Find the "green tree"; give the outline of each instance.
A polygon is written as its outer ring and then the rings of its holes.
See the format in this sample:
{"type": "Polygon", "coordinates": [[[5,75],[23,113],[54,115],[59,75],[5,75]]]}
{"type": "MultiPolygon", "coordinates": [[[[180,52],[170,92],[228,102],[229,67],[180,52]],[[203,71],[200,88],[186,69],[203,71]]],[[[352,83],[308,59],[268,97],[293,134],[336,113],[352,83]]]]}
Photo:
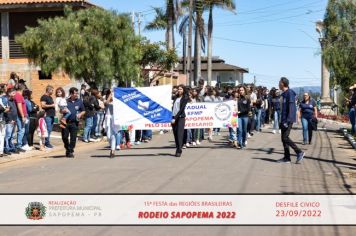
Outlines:
{"type": "Polygon", "coordinates": [[[176,0],[166,0],[165,11],[161,8],[154,8],[156,15],[152,22],[148,23],[145,28],[147,30],[166,30],[166,37],[167,49],[171,49],[175,47],[174,32],[174,27],[178,20],[178,18],[180,14],[180,1],[176,0]]]}
{"type": "Polygon", "coordinates": [[[356,0],[329,0],[324,20],[325,26],[325,40],[323,54],[326,64],[330,71],[332,81],[334,85],[338,84],[346,91],[350,85],[356,83],[356,62],[355,64],[356,56],[356,0]]]}
{"type": "Polygon", "coordinates": [[[26,32],[20,36],[16,37],[16,41],[21,44],[24,50],[35,64],[40,66],[44,72],[50,73],[61,70],[78,79],[83,79],[87,82],[105,83],[109,83],[114,80],[118,81],[137,81],[139,78],[140,66],[138,62],[142,57],[140,49],[140,38],[134,34],[129,16],[125,14],[119,14],[113,11],[109,11],[97,8],[92,8],[73,12],[66,8],[64,17],[57,17],[46,20],[40,20],[37,28],[27,28],[26,32]]]}
{"type": "Polygon", "coordinates": [[[154,71],[153,79],[158,76],[162,74],[162,72],[172,71],[174,64],[178,62],[178,56],[174,48],[172,49],[166,49],[166,43],[161,42],[157,43],[152,43],[148,40],[144,39],[141,44],[141,49],[142,57],[140,61],[141,68],[141,75],[146,85],[149,85],[151,81],[150,82],[149,73],[154,71]]]}

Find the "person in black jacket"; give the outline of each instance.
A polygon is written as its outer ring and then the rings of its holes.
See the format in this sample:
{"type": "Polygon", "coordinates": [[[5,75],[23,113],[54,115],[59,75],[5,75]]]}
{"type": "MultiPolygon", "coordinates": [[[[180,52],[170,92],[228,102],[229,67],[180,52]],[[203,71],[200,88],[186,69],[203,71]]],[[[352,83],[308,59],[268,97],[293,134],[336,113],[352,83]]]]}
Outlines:
{"type": "Polygon", "coordinates": [[[239,145],[242,150],[245,146],[246,148],[247,134],[247,128],[249,117],[248,118],[249,113],[251,110],[251,102],[247,97],[247,91],[245,87],[241,86],[238,91],[240,96],[238,100],[238,137],[237,135],[239,145]]]}
{"type": "Polygon", "coordinates": [[[94,117],[96,114],[96,110],[98,110],[100,109],[99,104],[97,100],[94,96],[90,95],[86,92],[83,96],[83,102],[85,109],[85,125],[83,137],[83,142],[89,143],[87,142],[92,141],[96,141],[96,140],[90,137],[91,130],[93,126],[94,117]]]}
{"type": "Polygon", "coordinates": [[[37,127],[37,113],[39,110],[39,106],[34,103],[32,99],[32,91],[31,91],[27,89],[23,91],[23,96],[25,100],[28,113],[29,117],[29,122],[28,131],[25,133],[27,134],[25,138],[27,139],[27,142],[31,150],[33,149],[34,139],[34,134],[37,127]]]}
{"type": "Polygon", "coordinates": [[[178,88],[177,96],[173,103],[172,118],[171,124],[172,124],[176,147],[176,157],[180,157],[182,153],[183,141],[184,137],[185,117],[186,117],[185,110],[187,104],[189,100],[188,93],[186,87],[183,85],[179,85],[178,88]]]}

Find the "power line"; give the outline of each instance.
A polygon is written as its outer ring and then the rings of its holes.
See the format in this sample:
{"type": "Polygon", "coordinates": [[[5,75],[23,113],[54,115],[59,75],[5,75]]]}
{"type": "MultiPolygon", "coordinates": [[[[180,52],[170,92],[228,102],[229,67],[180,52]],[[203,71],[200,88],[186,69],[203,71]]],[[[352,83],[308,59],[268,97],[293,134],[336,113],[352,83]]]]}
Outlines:
{"type": "MultiPolygon", "coordinates": [[[[303,5],[298,7],[285,9],[279,10],[278,12],[274,12],[267,15],[257,16],[253,18],[247,20],[257,20],[259,19],[268,17],[278,15],[285,13],[289,13],[291,11],[303,9],[307,9],[311,7],[309,6],[315,5],[315,4],[320,2],[321,1],[317,1],[315,2],[303,5]]],[[[228,21],[224,22],[218,22],[219,24],[232,23],[234,22],[232,21],[228,21]]],[[[309,14],[313,12],[311,10],[309,14]]]]}
{"type": "Polygon", "coordinates": [[[301,46],[297,46],[279,45],[273,44],[259,43],[246,41],[230,39],[226,38],[218,37],[213,37],[213,38],[221,40],[235,42],[240,43],[253,45],[260,46],[274,47],[281,48],[299,49],[311,49],[315,50],[319,48],[313,47],[301,46]]]}
{"type": "MultiPolygon", "coordinates": [[[[263,10],[275,7],[277,6],[288,5],[293,2],[294,3],[297,1],[290,1],[281,4],[277,4],[269,6],[262,8],[257,9],[243,12],[237,12],[237,16],[248,14],[259,14],[264,13],[269,11],[262,11],[260,10],[263,10]],[[261,12],[257,12],[259,11],[261,11],[261,12]]],[[[317,2],[321,2],[324,0],[320,1],[321,0],[314,2],[302,5],[296,8],[305,8],[305,6],[312,5],[316,4],[317,2]]],[[[280,13],[282,11],[284,12],[288,10],[288,9],[282,9],[277,12],[278,13],[280,13]]],[[[230,17],[232,16],[222,16],[224,17],[219,17],[219,19],[230,17]]],[[[296,9],[294,8],[290,8],[289,10],[292,9],[296,9]]]]}
{"type": "Polygon", "coordinates": [[[281,20],[293,18],[301,16],[308,15],[313,13],[317,13],[320,12],[325,11],[323,8],[322,10],[314,11],[301,14],[293,15],[291,16],[278,18],[274,19],[266,20],[256,21],[241,23],[232,24],[222,25],[218,25],[221,27],[232,26],[245,25],[254,24],[270,22],[275,22],[281,20]]]}

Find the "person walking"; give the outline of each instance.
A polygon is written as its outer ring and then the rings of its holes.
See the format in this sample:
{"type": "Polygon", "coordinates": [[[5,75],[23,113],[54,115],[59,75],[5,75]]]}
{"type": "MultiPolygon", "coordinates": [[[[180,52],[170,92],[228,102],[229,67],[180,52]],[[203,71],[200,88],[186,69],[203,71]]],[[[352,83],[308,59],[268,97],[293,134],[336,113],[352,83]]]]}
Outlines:
{"type": "Polygon", "coordinates": [[[276,134],[276,132],[282,133],[280,131],[279,123],[280,125],[280,97],[279,92],[275,89],[274,89],[270,92],[272,93],[271,102],[271,107],[273,118],[273,128],[272,133],[275,134],[276,134]]]}
{"type": "Polygon", "coordinates": [[[105,112],[105,117],[103,123],[103,127],[106,133],[110,146],[110,158],[114,158],[115,156],[115,151],[121,149],[119,143],[120,145],[121,137],[120,126],[116,125],[115,125],[114,121],[113,100],[112,94],[110,90],[110,93],[107,93],[106,105],[105,112]]]}
{"type": "Polygon", "coordinates": [[[247,97],[247,91],[245,87],[241,86],[238,91],[239,91],[238,106],[238,126],[237,139],[240,149],[246,148],[247,134],[248,116],[251,110],[251,102],[247,97]]]}
{"type": "Polygon", "coordinates": [[[67,100],[67,108],[61,112],[66,113],[70,112],[71,116],[67,119],[67,124],[65,128],[62,128],[61,134],[62,136],[62,140],[64,144],[66,151],[65,155],[69,158],[74,158],[74,151],[76,144],[77,136],[79,121],[85,114],[85,108],[83,103],[81,99],[79,99],[79,93],[77,88],[73,87],[69,89],[69,97],[67,100]],[[69,138],[69,134],[70,136],[70,141],[69,138]]]}
{"type": "Polygon", "coordinates": [[[311,145],[313,129],[312,120],[313,118],[317,118],[317,105],[314,99],[312,99],[308,93],[304,93],[303,97],[303,101],[300,103],[299,108],[298,116],[301,121],[303,130],[303,144],[305,145],[309,143],[311,145]]]}
{"type": "Polygon", "coordinates": [[[289,88],[289,80],[283,76],[280,80],[279,85],[280,90],[284,92],[281,95],[282,99],[281,114],[281,137],[284,149],[284,157],[276,162],[281,163],[291,163],[290,152],[290,147],[296,152],[297,156],[296,164],[300,163],[303,159],[305,154],[289,137],[291,131],[294,123],[296,122],[296,93],[289,88]]]}
{"type": "Polygon", "coordinates": [[[45,147],[46,147],[52,150],[53,146],[50,141],[50,136],[53,128],[55,115],[56,111],[55,110],[56,104],[55,104],[53,99],[52,96],[54,90],[53,86],[49,85],[46,88],[45,94],[40,98],[41,106],[41,107],[46,113],[45,119],[47,127],[47,132],[48,136],[45,141],[45,147]]]}
{"type": "Polygon", "coordinates": [[[189,100],[189,98],[186,89],[184,85],[179,85],[178,88],[177,97],[174,101],[173,103],[172,120],[171,122],[173,130],[175,140],[176,148],[176,152],[175,156],[177,157],[181,157],[183,144],[184,135],[185,119],[186,116],[185,111],[186,106],[189,100]]]}

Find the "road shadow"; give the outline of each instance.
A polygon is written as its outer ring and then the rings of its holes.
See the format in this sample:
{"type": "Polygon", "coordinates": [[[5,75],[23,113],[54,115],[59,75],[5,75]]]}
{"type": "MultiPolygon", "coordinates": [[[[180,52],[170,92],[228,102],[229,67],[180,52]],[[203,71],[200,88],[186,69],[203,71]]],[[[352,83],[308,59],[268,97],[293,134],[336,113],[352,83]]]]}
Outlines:
{"type": "MultiPolygon", "coordinates": [[[[356,167],[356,164],[344,162],[335,160],[335,159],[330,160],[318,158],[315,157],[305,156],[304,159],[312,160],[317,161],[328,163],[334,164],[338,164],[352,167],[356,167]]],[[[284,152],[276,152],[278,151],[269,152],[264,149],[258,148],[260,149],[256,149],[250,148],[250,150],[253,150],[259,152],[264,152],[268,154],[279,154],[284,155],[284,152]]],[[[291,153],[291,156],[295,156],[297,155],[292,155],[291,153]]]]}
{"type": "MultiPolygon", "coordinates": [[[[175,157],[175,155],[171,153],[167,153],[149,154],[122,154],[120,155],[119,153],[114,156],[118,158],[133,157],[175,157]]],[[[108,155],[93,155],[90,157],[95,158],[110,158],[110,157],[109,153],[108,155]]]]}
{"type": "Polygon", "coordinates": [[[265,161],[270,162],[276,163],[277,161],[278,160],[267,158],[251,158],[253,159],[265,161]]]}
{"type": "Polygon", "coordinates": [[[51,158],[55,159],[66,158],[66,156],[64,155],[56,155],[52,156],[49,156],[44,158],[51,158]]]}

